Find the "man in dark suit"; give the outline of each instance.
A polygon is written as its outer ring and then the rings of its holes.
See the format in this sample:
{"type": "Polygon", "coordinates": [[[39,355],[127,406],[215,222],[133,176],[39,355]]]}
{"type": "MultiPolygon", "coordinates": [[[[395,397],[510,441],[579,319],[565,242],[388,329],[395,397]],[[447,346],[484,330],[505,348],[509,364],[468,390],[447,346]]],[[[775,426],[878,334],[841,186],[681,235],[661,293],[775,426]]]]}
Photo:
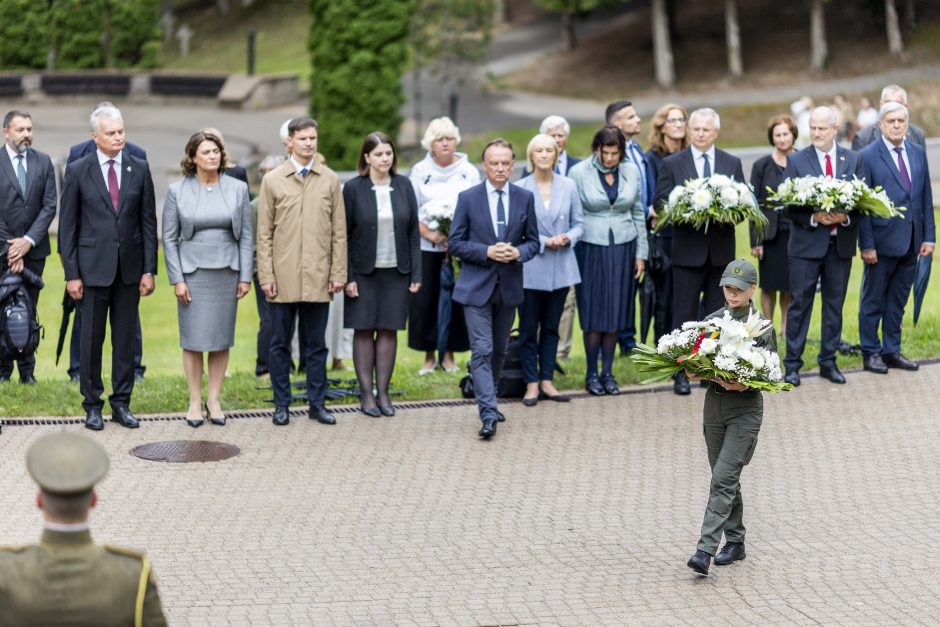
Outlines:
{"type": "MultiPolygon", "coordinates": [[[[839,384],[846,383],[836,364],[836,354],[842,327],[842,311],[857,241],[860,216],[834,212],[828,213],[816,207],[790,207],[791,227],[788,249],[789,256],[791,299],[787,314],[785,380],[796,386],[800,383],[799,371],[803,365],[802,355],[810,322],[817,283],[821,278],[822,302],[821,348],[818,357],[821,376],[839,384]]],[[[812,145],[790,156],[784,177],[824,176],[849,180],[853,178],[866,179],[867,171],[858,153],[838,146],[834,141],[838,130],[836,113],[828,106],[814,108],[810,117],[810,130],[812,145]]]]}
{"type": "MultiPolygon", "coordinates": [[[[716,311],[724,305],[724,296],[719,283],[724,269],[735,257],[735,229],[733,225],[710,224],[707,232],[684,225],[673,225],[671,252],[673,268],[673,298],[672,325],[679,328],[684,322],[698,319],[700,302],[704,303],[704,312],[716,311]]],[[[720,117],[713,109],[703,108],[692,112],[688,120],[691,136],[691,146],[665,158],[659,170],[654,203],[657,208],[664,208],[673,189],[690,179],[707,178],[715,174],[722,174],[746,184],[740,159],[714,146],[720,131],[720,117]]],[[[689,380],[681,370],[674,379],[674,392],[681,395],[690,394],[689,380]]]]}
{"type": "Polygon", "coordinates": [[[494,139],[486,145],[482,157],[486,181],[459,194],[449,236],[449,252],[463,261],[462,270],[454,288],[453,299],[463,305],[472,352],[470,370],[482,425],[479,436],[486,439],[495,435],[497,421],[504,420],[497,407],[496,390],[516,309],[523,300],[523,263],[539,252],[539,237],[532,193],[508,182],[514,163],[514,154],[511,144],[503,139],[494,139]]]}
{"type": "MultiPolygon", "coordinates": [[[[858,151],[881,138],[883,134],[879,124],[873,124],[857,133],[853,138],[852,149],[858,151]]],[[[883,88],[880,100],[879,108],[890,102],[894,102],[903,106],[909,111],[907,92],[900,85],[892,84],[883,88]]],[[[905,138],[908,143],[914,143],[926,149],[926,141],[924,131],[912,122],[908,122],[908,127],[905,138]]]]}
{"type": "MultiPolygon", "coordinates": [[[[73,319],[70,346],[68,375],[71,381],[78,382],[79,378],[80,362],[81,308],[81,303],[77,302],[73,319]]],[[[70,147],[66,163],[66,167],[88,155],[96,152],[97,147],[93,138],[70,147]]],[[[136,325],[136,332],[134,353],[135,375],[135,380],[143,380],[146,368],[142,363],[142,336],[139,319],[136,325]]],[[[143,161],[147,161],[147,155],[143,148],[129,142],[125,142],[125,151],[132,156],[143,161]]],[[[102,101],[97,104],[94,109],[107,106],[111,107],[115,106],[109,101],[102,101]]]]}
{"type": "Polygon", "coordinates": [[[887,373],[889,367],[917,371],[918,365],[901,354],[901,327],[904,311],[914,280],[919,256],[930,258],[934,251],[936,239],[930,176],[925,149],[907,139],[909,114],[904,105],[889,101],[880,108],[879,115],[882,137],[863,149],[860,154],[867,168],[871,186],[880,185],[895,205],[907,207],[904,218],[885,219],[867,216],[860,220],[859,243],[865,265],[859,312],[859,330],[865,370],[881,374],[887,373]],[[881,324],[883,343],[877,336],[881,324]]]}
{"type": "Polygon", "coordinates": [[[112,354],[112,393],[108,400],[113,410],[112,420],[133,429],[139,425],[129,408],[134,382],[133,348],[140,298],[154,291],[154,276],[157,271],[157,245],[154,188],[148,164],[125,152],[124,125],[120,110],[106,106],[95,110],[91,117],[92,135],[98,150],[72,164],[67,170],[63,186],[59,231],[61,252],[69,296],[82,303],[84,323],[80,335],[81,349],[80,384],[88,429],[103,429],[101,362],[103,343],[110,311],[112,354]]]}
{"type": "MultiPolygon", "coordinates": [[[[41,276],[50,250],[48,231],[56,212],[57,194],[54,169],[49,156],[32,148],[32,122],[30,113],[14,110],[4,115],[2,131],[5,143],[5,155],[0,158],[0,170],[4,171],[0,179],[0,272],[8,268],[21,273],[25,268],[41,276]]],[[[20,381],[25,384],[35,384],[35,355],[31,354],[18,361],[20,381]]],[[[0,362],[0,382],[10,380],[14,364],[11,360],[0,362]]],[[[34,307],[38,307],[39,287],[25,283],[27,293],[34,307]]]]}

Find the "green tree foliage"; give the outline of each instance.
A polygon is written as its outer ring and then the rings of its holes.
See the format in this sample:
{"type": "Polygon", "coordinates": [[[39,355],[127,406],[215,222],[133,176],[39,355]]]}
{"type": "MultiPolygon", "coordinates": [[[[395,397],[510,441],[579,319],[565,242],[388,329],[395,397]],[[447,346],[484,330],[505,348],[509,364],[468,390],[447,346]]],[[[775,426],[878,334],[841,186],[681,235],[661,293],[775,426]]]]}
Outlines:
{"type": "Polygon", "coordinates": [[[310,0],[311,24],[309,43],[311,55],[311,75],[310,84],[311,112],[320,125],[319,149],[329,160],[331,167],[350,168],[355,166],[361,144],[366,134],[378,129],[396,138],[402,121],[400,110],[404,100],[401,84],[401,77],[407,62],[407,41],[414,0],[310,0]]]}
{"type": "Polygon", "coordinates": [[[46,44],[48,33],[47,22],[48,16],[45,4],[34,0],[1,0],[0,5],[0,67],[7,69],[38,69],[46,66],[48,48],[46,44]]]}
{"type": "Polygon", "coordinates": [[[496,0],[416,0],[416,10],[413,17],[411,43],[415,61],[422,66],[437,65],[440,73],[453,80],[453,71],[461,66],[475,65],[484,61],[491,37],[496,0]]]}
{"type": "Polygon", "coordinates": [[[84,69],[105,67],[105,58],[102,42],[102,27],[103,9],[101,0],[54,0],[50,7],[50,39],[48,43],[54,51],[54,68],[59,69],[84,69]]]}

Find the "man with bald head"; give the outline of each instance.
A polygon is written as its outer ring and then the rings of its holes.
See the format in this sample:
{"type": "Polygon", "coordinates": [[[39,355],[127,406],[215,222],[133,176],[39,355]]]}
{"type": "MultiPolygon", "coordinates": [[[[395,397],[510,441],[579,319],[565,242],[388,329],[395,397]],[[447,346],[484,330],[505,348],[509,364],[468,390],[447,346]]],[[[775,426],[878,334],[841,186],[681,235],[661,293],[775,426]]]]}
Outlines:
{"type": "MultiPolygon", "coordinates": [[[[842,328],[842,311],[851,270],[852,258],[856,255],[860,217],[854,210],[848,213],[828,213],[817,207],[789,207],[789,213],[792,223],[789,242],[791,302],[787,314],[785,380],[797,387],[800,383],[799,372],[803,365],[802,355],[806,340],[818,281],[822,282],[822,311],[821,344],[818,360],[822,377],[839,384],[846,383],[836,364],[836,352],[842,328]]],[[[810,133],[812,145],[789,156],[785,177],[822,176],[847,180],[867,178],[867,168],[858,153],[838,146],[835,141],[838,128],[836,113],[829,106],[814,108],[810,117],[810,133]]]]}
{"type": "MultiPolygon", "coordinates": [[[[910,111],[907,91],[899,85],[893,84],[883,88],[880,99],[879,109],[883,108],[889,102],[900,104],[910,111]]],[[[883,137],[883,133],[879,124],[874,124],[858,132],[853,138],[852,149],[858,151],[883,137]]],[[[905,141],[927,148],[924,131],[912,122],[908,122],[908,127],[905,134],[905,141]]]]}

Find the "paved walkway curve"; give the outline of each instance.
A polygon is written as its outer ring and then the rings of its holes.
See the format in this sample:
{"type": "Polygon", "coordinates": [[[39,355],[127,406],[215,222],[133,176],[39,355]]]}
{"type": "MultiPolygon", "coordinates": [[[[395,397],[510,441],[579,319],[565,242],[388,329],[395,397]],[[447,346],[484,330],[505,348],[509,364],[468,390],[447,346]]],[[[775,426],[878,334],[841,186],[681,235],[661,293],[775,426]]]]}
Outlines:
{"type": "MultiPolygon", "coordinates": [[[[114,457],[92,520],[97,540],[149,549],[171,625],[472,624],[861,624],[932,623],[940,612],[940,474],[937,467],[940,365],[928,365],[916,373],[849,374],[845,387],[808,377],[797,391],[767,398],[764,426],[753,462],[743,474],[749,558],[699,580],[684,564],[694,548],[706,498],[708,474],[701,428],[702,390],[681,398],[666,392],[507,408],[508,419],[491,442],[478,441],[473,407],[403,411],[392,419],[344,415],[334,428],[298,418],[282,429],[259,417],[193,430],[178,422],[154,422],[132,431],[111,426],[94,435],[114,457]],[[146,462],[127,453],[142,442],[186,438],[220,440],[241,447],[243,454],[225,462],[187,465],[146,462]]],[[[23,460],[29,442],[53,429],[82,430],[79,426],[24,426],[6,428],[0,438],[0,511],[5,512],[1,543],[35,542],[41,522],[23,460]]]]}

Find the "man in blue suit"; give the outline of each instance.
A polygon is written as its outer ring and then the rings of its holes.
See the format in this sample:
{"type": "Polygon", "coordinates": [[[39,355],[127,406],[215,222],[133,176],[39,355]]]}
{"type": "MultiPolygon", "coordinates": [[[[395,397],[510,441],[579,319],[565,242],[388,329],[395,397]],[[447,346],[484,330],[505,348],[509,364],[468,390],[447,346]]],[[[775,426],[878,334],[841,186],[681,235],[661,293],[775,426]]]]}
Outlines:
{"type": "Polygon", "coordinates": [[[925,149],[906,139],[909,128],[909,111],[901,104],[889,101],[879,110],[880,137],[863,149],[860,154],[869,172],[871,186],[880,185],[895,205],[908,208],[903,218],[886,219],[868,216],[860,221],[859,241],[862,258],[865,264],[859,313],[859,330],[865,370],[884,375],[890,367],[917,371],[918,365],[901,354],[901,327],[905,305],[910,294],[916,271],[918,256],[931,257],[935,247],[935,227],[930,177],[925,149]],[[880,323],[883,341],[877,336],[880,323]]]}
{"type": "MultiPolygon", "coordinates": [[[[836,352],[842,328],[842,311],[850,275],[852,260],[856,252],[860,216],[841,213],[828,213],[816,207],[789,207],[791,226],[789,244],[791,301],[787,314],[785,380],[795,386],[800,384],[799,370],[803,367],[802,354],[805,346],[818,280],[822,281],[822,311],[821,346],[818,358],[821,377],[842,385],[846,381],[836,364],[836,352]]],[[[789,156],[785,177],[822,176],[850,180],[854,177],[865,180],[867,172],[865,165],[858,153],[838,146],[835,141],[838,128],[836,113],[829,107],[824,106],[813,109],[810,119],[811,146],[789,156]]]]}
{"type": "Polygon", "coordinates": [[[453,292],[454,301],[463,304],[472,353],[470,370],[482,425],[479,435],[486,440],[495,434],[497,421],[505,420],[497,407],[496,390],[516,309],[523,300],[523,263],[539,252],[539,237],[532,193],[508,182],[514,163],[514,154],[511,143],[499,138],[489,142],[484,149],[482,157],[486,181],[459,194],[449,236],[449,252],[463,261],[462,269],[453,292]]]}

